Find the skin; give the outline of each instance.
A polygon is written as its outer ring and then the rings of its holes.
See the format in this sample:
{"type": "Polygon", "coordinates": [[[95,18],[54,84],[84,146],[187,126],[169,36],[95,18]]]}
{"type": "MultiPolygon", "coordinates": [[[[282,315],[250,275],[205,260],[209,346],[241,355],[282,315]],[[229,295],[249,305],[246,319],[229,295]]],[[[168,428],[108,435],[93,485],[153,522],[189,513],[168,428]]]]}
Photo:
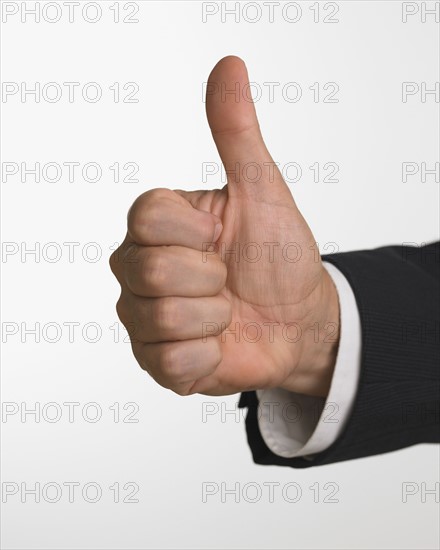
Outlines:
{"type": "Polygon", "coordinates": [[[228,176],[228,184],[221,190],[186,192],[181,190],[153,189],[138,197],[129,211],[127,236],[110,258],[111,268],[121,286],[121,295],[117,305],[117,314],[131,336],[133,353],[139,363],[158,383],[180,395],[199,393],[209,395],[226,395],[243,391],[280,387],[294,392],[317,396],[327,396],[334,367],[339,337],[339,304],[336,290],[330,277],[322,265],[313,235],[297,207],[290,191],[276,167],[263,141],[253,104],[246,93],[248,80],[247,70],[242,60],[231,56],[223,59],[215,66],[208,80],[206,104],[207,117],[215,143],[228,176]],[[238,89],[238,97],[224,91],[238,89]],[[226,252],[236,250],[238,255],[226,252]]]}

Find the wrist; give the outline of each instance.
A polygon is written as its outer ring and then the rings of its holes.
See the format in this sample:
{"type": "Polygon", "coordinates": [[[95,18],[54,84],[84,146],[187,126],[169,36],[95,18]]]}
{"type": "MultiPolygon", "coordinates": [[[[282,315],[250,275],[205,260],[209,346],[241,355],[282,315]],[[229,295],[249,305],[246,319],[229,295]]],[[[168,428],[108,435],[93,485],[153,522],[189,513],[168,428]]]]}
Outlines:
{"type": "Polygon", "coordinates": [[[321,283],[310,298],[312,302],[310,308],[311,314],[301,323],[302,331],[301,344],[298,359],[292,373],[286,380],[282,387],[287,390],[313,396],[326,397],[329,391],[337,356],[340,334],[340,310],[338,294],[332,279],[324,267],[323,270],[321,283]]]}

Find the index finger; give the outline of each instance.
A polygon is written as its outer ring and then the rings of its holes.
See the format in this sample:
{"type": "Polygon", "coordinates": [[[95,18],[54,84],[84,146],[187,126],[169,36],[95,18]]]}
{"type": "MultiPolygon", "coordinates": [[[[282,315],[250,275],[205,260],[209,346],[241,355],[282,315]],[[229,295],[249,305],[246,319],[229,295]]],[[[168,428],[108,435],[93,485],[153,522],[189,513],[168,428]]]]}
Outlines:
{"type": "Polygon", "coordinates": [[[194,207],[180,195],[168,189],[155,189],[145,193],[136,199],[128,214],[128,233],[133,242],[145,246],[156,246],[173,245],[186,247],[201,251],[205,249],[207,243],[215,242],[221,233],[222,227],[221,220],[214,214],[200,210],[194,207]]]}

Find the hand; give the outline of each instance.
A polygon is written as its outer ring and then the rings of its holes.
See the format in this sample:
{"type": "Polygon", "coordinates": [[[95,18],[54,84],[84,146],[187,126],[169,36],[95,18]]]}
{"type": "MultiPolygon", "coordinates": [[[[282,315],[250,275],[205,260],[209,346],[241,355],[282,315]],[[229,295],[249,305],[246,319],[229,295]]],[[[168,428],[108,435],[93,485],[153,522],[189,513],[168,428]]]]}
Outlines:
{"type": "Polygon", "coordinates": [[[179,190],[155,189],[140,195],[129,211],[127,237],[109,261],[122,289],[117,306],[117,313],[131,335],[133,351],[138,362],[157,382],[181,395],[193,394],[224,395],[242,391],[277,387],[315,396],[327,396],[332,375],[339,338],[339,307],[336,289],[322,264],[313,235],[298,209],[261,136],[254,105],[246,95],[248,79],[245,64],[238,57],[226,57],[215,66],[208,80],[206,106],[210,128],[228,177],[228,183],[222,190],[187,192],[179,190]],[[238,89],[237,97],[226,91],[238,89]]]}

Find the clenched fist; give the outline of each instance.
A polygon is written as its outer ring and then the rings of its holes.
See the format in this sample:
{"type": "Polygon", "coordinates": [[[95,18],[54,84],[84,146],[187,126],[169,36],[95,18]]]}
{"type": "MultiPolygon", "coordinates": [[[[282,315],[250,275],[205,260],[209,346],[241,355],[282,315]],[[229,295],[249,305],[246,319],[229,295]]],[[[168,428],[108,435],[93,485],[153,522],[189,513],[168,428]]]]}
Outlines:
{"type": "Polygon", "coordinates": [[[210,75],[207,88],[206,109],[209,124],[229,181],[222,190],[187,192],[179,190],[155,189],[142,194],[133,204],[128,214],[128,231],[124,241],[110,259],[111,268],[122,288],[116,310],[131,336],[133,352],[140,365],[161,385],[181,395],[193,394],[224,395],[249,390],[279,387],[301,393],[318,396],[327,396],[336,355],[339,335],[339,306],[336,290],[330,277],[322,265],[313,235],[298,209],[288,188],[264,144],[249,91],[247,71],[243,62],[237,57],[226,57],[217,64],[210,75]]]}

